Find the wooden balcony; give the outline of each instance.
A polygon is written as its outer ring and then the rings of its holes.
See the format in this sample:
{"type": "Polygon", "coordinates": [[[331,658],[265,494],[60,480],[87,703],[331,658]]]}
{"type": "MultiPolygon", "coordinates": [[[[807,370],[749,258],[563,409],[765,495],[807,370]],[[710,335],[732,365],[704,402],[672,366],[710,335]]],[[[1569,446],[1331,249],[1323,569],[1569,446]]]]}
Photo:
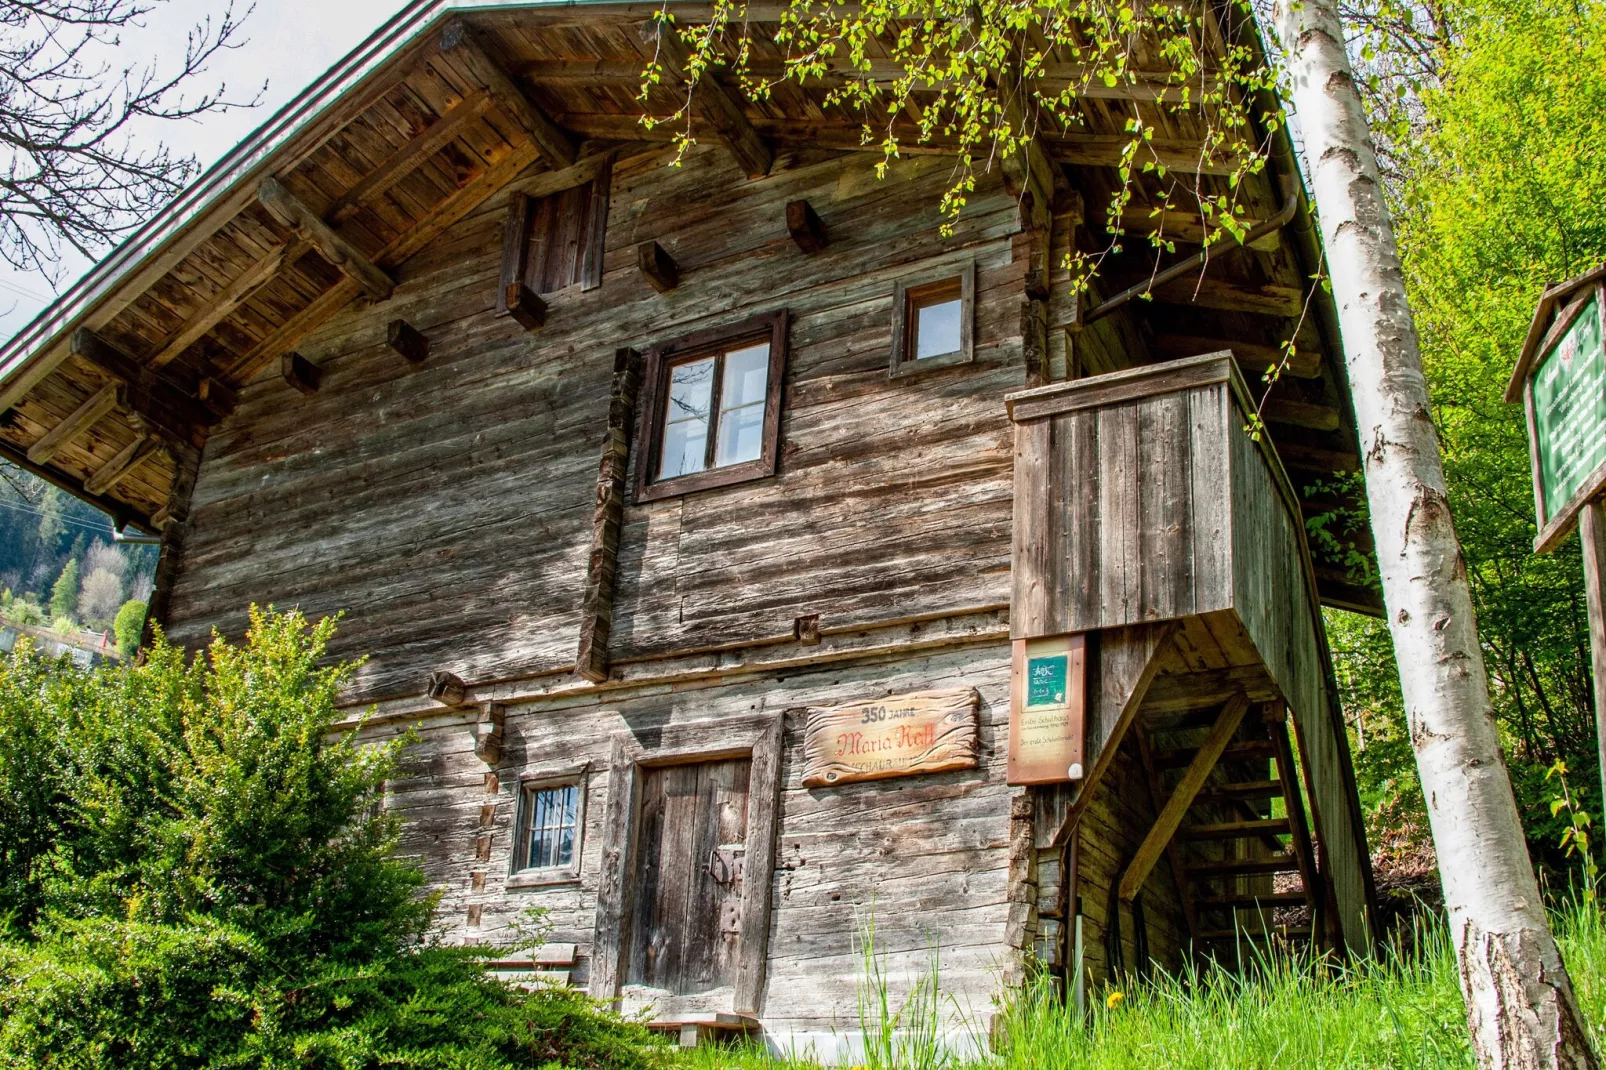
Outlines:
{"type": "MultiPolygon", "coordinates": [[[[1140,753],[1156,785],[1169,767],[1188,766],[1219,711],[1247,700],[1267,711],[1227,729],[1193,786],[1200,810],[1188,814],[1195,826],[1273,815],[1220,810],[1222,780],[1266,778],[1283,730],[1277,710],[1289,709],[1302,765],[1303,793],[1293,784],[1290,760],[1277,760],[1279,779],[1310,800],[1313,831],[1323,847],[1324,870],[1310,895],[1327,895],[1334,942],[1366,944],[1373,893],[1353,775],[1298,498],[1269,440],[1248,433],[1253,406],[1232,355],[1224,352],[1060,383],[1014,395],[1008,401],[1015,432],[1012,636],[1019,642],[1074,633],[1089,636],[1086,714],[1088,776],[1067,799],[1066,826],[1074,826],[1118,753],[1140,753]],[[1134,724],[1140,747],[1120,750],[1134,724]]],[[[1298,848],[1299,829],[1254,826],[1259,840],[1298,848]]],[[[1206,843],[1208,838],[1176,836],[1178,812],[1151,850],[1206,843]]],[[[1199,898],[1213,902],[1234,891],[1204,887],[1199,898]]],[[[1122,886],[1142,884],[1142,872],[1122,886]]]]}

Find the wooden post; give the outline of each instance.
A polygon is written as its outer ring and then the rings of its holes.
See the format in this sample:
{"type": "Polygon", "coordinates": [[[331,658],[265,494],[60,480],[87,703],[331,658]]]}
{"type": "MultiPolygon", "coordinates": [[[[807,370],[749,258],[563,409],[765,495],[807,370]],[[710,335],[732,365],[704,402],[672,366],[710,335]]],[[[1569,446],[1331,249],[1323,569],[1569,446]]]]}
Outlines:
{"type": "Polygon", "coordinates": [[[1583,560],[1592,666],[1593,690],[1603,790],[1606,799],[1606,499],[1598,498],[1585,504],[1579,514],[1579,528],[1583,560]]]}
{"type": "Polygon", "coordinates": [[[607,679],[609,666],[608,645],[611,626],[618,551],[623,514],[630,443],[640,376],[640,358],[633,349],[623,348],[616,352],[607,428],[602,446],[593,517],[593,537],[582,604],[581,629],[575,672],[596,683],[607,679]]]}

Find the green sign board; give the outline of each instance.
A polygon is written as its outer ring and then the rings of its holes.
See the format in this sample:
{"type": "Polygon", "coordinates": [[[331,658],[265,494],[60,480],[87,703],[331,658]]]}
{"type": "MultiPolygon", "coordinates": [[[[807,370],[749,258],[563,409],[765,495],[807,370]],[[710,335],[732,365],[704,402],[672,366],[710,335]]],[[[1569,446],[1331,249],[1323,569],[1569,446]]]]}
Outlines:
{"type": "Polygon", "coordinates": [[[1031,658],[1028,662],[1026,688],[1026,706],[1031,707],[1049,705],[1062,705],[1066,702],[1068,658],[1064,653],[1057,655],[1031,658]]]}
{"type": "Polygon", "coordinates": [[[1606,460],[1606,349],[1604,345],[1599,290],[1591,293],[1552,347],[1541,356],[1537,369],[1531,373],[1533,435],[1536,460],[1536,480],[1540,493],[1539,516],[1541,531],[1567,519],[1559,515],[1582,491],[1593,492],[1592,477],[1606,460]]]}

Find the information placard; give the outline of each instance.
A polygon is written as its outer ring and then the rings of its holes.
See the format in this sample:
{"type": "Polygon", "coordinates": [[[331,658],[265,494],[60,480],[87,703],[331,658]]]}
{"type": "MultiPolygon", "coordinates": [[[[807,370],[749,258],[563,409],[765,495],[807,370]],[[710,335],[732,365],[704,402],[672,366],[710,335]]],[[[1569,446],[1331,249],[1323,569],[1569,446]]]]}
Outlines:
{"type": "Polygon", "coordinates": [[[1527,393],[1539,533],[1536,548],[1551,549],[1569,527],[1582,503],[1597,494],[1606,475],[1606,326],[1600,289],[1594,286],[1565,310],[1554,337],[1529,370],[1527,393]]]}
{"type": "Polygon", "coordinates": [[[809,708],[805,729],[803,785],[814,787],[975,767],[978,763],[977,736],[979,693],[973,688],[915,692],[842,706],[809,708]]]}
{"type": "Polygon", "coordinates": [[[1012,688],[1007,781],[1016,785],[1051,783],[1080,779],[1084,775],[1086,702],[1085,638],[1083,634],[1015,640],[1013,649],[1012,688]]]}

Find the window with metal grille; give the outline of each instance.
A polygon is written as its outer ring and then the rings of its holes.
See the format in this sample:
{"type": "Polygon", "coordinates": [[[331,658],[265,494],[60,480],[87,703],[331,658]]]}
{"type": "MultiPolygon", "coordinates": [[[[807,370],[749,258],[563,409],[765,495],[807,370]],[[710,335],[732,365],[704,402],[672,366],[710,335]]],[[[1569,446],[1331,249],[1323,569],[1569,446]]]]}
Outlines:
{"type": "Polygon", "coordinates": [[[519,870],[574,868],[577,856],[580,822],[580,784],[572,783],[528,787],[525,792],[516,866],[519,870]]]}

